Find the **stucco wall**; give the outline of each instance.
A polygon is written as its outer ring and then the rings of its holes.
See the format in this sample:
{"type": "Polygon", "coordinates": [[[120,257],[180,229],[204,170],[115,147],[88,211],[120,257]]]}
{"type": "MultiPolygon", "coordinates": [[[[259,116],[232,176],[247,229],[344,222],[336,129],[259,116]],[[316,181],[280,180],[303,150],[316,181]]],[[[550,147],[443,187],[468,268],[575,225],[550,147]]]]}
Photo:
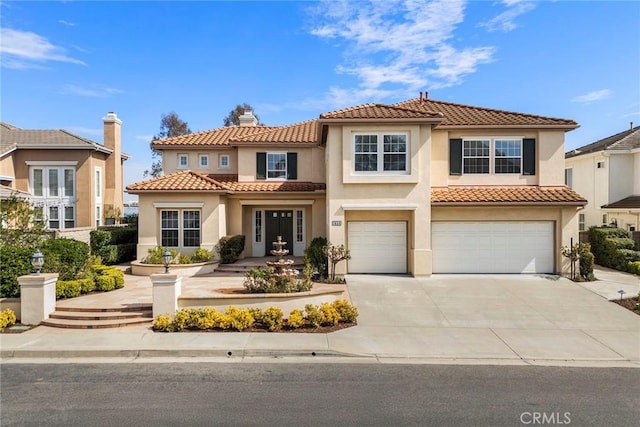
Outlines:
{"type": "Polygon", "coordinates": [[[297,179],[294,181],[324,182],[325,177],[324,164],[324,149],[319,147],[304,147],[295,145],[290,147],[243,147],[238,150],[238,180],[248,182],[256,181],[256,152],[297,152],[297,179]]]}
{"type": "Polygon", "coordinates": [[[608,203],[612,203],[620,200],[633,194],[634,185],[632,177],[634,176],[634,160],[632,154],[613,154],[608,156],[609,162],[609,198],[608,203]]]}
{"type": "Polygon", "coordinates": [[[215,149],[216,150],[201,148],[203,149],[167,149],[163,150],[162,155],[163,171],[165,175],[184,169],[178,169],[178,154],[188,154],[188,166],[186,169],[199,173],[214,174],[234,174],[238,173],[238,167],[237,152],[235,148],[215,149]],[[219,155],[229,155],[229,168],[219,168],[219,155]],[[201,168],[199,162],[199,156],[200,154],[209,156],[209,167],[205,168],[201,168]]]}
{"type": "MultiPolygon", "coordinates": [[[[409,271],[415,275],[430,274],[431,256],[429,245],[430,223],[430,182],[429,169],[431,150],[431,127],[427,125],[395,126],[368,126],[334,125],[329,127],[326,152],[327,172],[327,238],[335,245],[344,244],[348,246],[347,237],[347,220],[362,215],[372,215],[380,218],[401,217],[409,221],[408,236],[410,250],[408,256],[409,271]],[[352,133],[366,132],[405,131],[410,135],[410,165],[411,173],[403,176],[371,175],[371,182],[357,182],[366,180],[352,173],[351,157],[353,141],[352,133]],[[367,214],[361,210],[373,211],[373,214],[367,214]]],[[[338,267],[337,273],[342,274],[346,273],[346,263],[340,263],[338,267]]]]}

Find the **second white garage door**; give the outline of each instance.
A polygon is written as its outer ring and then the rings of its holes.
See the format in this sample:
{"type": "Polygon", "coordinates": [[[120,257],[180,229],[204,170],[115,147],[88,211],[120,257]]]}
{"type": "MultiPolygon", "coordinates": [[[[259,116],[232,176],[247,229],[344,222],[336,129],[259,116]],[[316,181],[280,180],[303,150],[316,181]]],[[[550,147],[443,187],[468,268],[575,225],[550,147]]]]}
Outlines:
{"type": "Polygon", "coordinates": [[[513,221],[501,222],[433,222],[432,228],[433,273],[554,273],[554,233],[552,221],[519,222],[513,221]]]}
{"type": "Polygon", "coordinates": [[[348,226],[348,247],[352,258],[348,262],[348,273],[407,273],[407,241],[406,222],[359,222],[349,221],[348,226]]]}

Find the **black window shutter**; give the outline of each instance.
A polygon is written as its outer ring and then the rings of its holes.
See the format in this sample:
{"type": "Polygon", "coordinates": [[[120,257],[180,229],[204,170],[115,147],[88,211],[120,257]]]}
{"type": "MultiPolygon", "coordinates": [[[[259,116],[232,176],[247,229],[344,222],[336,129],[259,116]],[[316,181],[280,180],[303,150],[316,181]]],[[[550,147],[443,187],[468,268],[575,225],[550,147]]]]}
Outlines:
{"type": "Polygon", "coordinates": [[[462,175],[462,139],[449,139],[449,155],[450,175],[462,175]]]}
{"type": "Polygon", "coordinates": [[[297,153],[295,152],[290,152],[288,153],[287,154],[287,179],[296,180],[297,178],[297,153]]]}
{"type": "Polygon", "coordinates": [[[536,141],[534,138],[523,138],[523,175],[536,175],[536,147],[535,149],[536,141]]]}
{"type": "Polygon", "coordinates": [[[266,179],[266,152],[257,152],[256,155],[256,179],[262,180],[266,179]]]}

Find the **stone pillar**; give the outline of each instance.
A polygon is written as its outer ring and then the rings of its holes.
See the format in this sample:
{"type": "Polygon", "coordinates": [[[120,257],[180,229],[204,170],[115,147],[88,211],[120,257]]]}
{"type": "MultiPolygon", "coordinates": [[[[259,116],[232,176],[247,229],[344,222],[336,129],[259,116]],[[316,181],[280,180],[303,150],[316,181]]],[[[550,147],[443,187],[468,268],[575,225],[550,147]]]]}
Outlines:
{"type": "Polygon", "coordinates": [[[159,273],[150,275],[152,285],[153,317],[164,314],[174,315],[178,308],[178,298],[181,293],[181,289],[182,277],[172,273],[159,273]]]}
{"type": "Polygon", "coordinates": [[[21,295],[21,316],[20,320],[22,324],[36,325],[49,318],[49,315],[55,310],[56,302],[56,283],[58,279],[58,274],[33,274],[18,277],[21,295]]]}

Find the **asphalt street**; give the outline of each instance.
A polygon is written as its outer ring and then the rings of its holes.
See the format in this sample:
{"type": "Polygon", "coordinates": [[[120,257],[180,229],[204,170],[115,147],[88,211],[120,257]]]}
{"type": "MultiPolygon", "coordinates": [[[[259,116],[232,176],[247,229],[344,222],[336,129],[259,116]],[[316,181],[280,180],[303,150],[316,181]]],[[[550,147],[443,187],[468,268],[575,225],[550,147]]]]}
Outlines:
{"type": "Polygon", "coordinates": [[[124,426],[222,425],[387,426],[416,425],[459,426],[569,425],[586,426],[635,426],[640,416],[640,370],[619,368],[579,368],[494,366],[329,364],[191,363],[128,363],[124,364],[5,364],[1,366],[1,426],[124,426]]]}

